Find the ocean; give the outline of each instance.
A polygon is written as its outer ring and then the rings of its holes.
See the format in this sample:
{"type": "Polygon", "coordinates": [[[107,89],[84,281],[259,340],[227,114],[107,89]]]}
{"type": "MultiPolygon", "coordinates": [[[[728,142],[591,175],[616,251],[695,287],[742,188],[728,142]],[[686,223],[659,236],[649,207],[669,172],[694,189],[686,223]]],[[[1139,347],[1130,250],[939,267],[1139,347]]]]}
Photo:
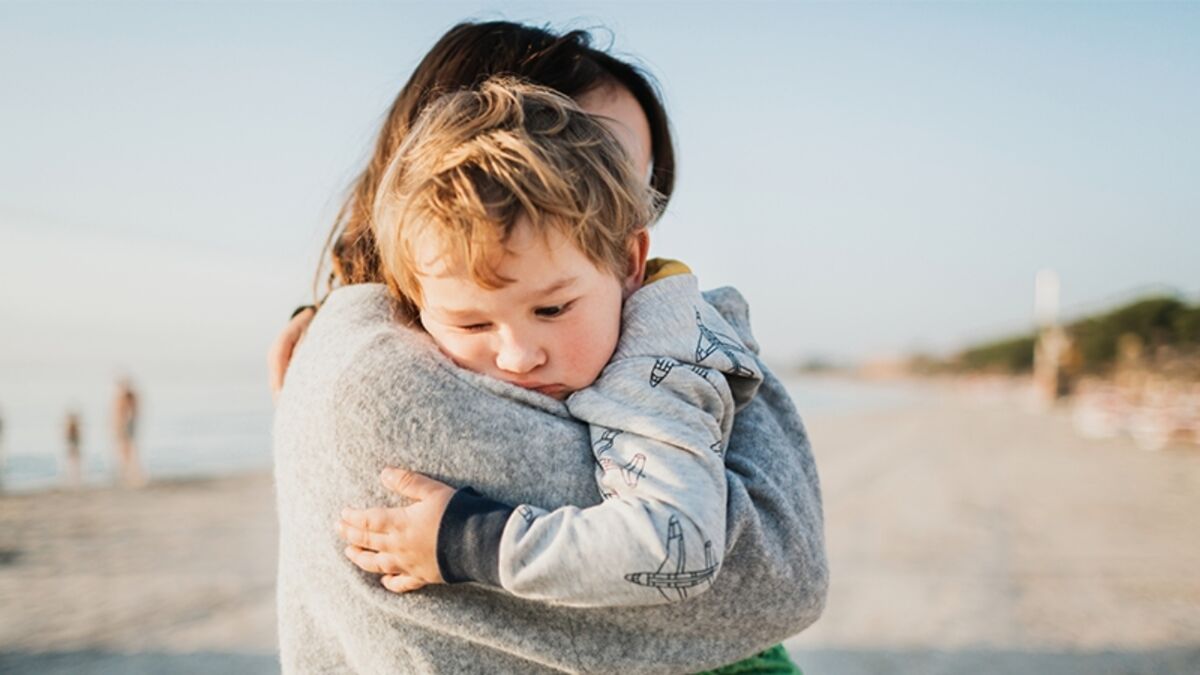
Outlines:
{"type": "MultiPolygon", "coordinates": [[[[131,377],[139,399],[137,442],[142,464],[151,478],[221,474],[270,467],[272,405],[264,372],[200,371],[185,368],[131,377]]],[[[61,484],[66,451],[65,421],[68,410],[78,411],[82,422],[83,481],[88,485],[112,482],[116,467],[112,412],[118,374],[109,371],[73,372],[28,368],[15,377],[7,371],[0,383],[0,451],[3,455],[3,489],[15,492],[42,489],[61,484]]]]}
{"type": "MultiPolygon", "coordinates": [[[[152,479],[216,475],[271,467],[272,405],[264,373],[258,369],[193,372],[183,369],[133,377],[140,407],[137,436],[142,465],[152,479]]],[[[0,384],[0,456],[3,490],[17,492],[45,489],[62,485],[65,460],[65,420],[68,410],[78,410],[82,420],[83,483],[93,485],[112,483],[116,473],[112,410],[117,374],[105,371],[77,372],[25,369],[21,374],[6,373],[0,384]]],[[[788,389],[801,414],[845,414],[902,405],[923,396],[923,387],[909,383],[868,382],[830,377],[788,378],[788,389]]]]}

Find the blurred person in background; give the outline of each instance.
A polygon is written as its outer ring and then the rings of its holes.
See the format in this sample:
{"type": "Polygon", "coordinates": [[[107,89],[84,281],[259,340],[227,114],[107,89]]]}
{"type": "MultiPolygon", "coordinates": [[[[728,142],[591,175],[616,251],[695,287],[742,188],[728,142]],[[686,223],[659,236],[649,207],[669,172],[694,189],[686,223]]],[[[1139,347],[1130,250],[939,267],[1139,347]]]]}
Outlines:
{"type": "Polygon", "coordinates": [[[81,445],[81,419],[79,413],[75,410],[70,410],[66,416],[64,424],[64,432],[66,444],[66,453],[64,475],[64,482],[69,487],[77,487],[81,484],[82,472],[81,445]]]}
{"type": "Polygon", "coordinates": [[[118,380],[116,393],[114,398],[113,419],[120,483],[130,487],[137,487],[145,484],[146,478],[140,464],[135,437],[139,411],[139,400],[129,377],[118,380]]]}
{"type": "Polygon", "coordinates": [[[6,459],[4,437],[4,427],[3,410],[0,408],[0,491],[2,491],[4,487],[4,481],[6,465],[6,459]]]}

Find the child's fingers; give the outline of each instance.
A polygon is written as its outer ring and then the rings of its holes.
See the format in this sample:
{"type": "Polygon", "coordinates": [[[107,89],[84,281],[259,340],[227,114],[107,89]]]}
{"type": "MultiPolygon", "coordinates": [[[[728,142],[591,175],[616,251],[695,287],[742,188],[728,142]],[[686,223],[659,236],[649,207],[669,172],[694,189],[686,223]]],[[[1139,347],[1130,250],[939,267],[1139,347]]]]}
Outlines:
{"type": "Polygon", "coordinates": [[[360,510],[344,508],[341,515],[342,520],[360,529],[378,532],[382,532],[387,529],[391,520],[387,508],[376,508],[360,510]]]}
{"type": "Polygon", "coordinates": [[[415,577],[403,574],[384,575],[381,580],[382,584],[389,590],[396,593],[405,593],[417,590],[425,586],[425,582],[415,577]]]}
{"type": "Polygon", "coordinates": [[[375,551],[381,551],[388,547],[389,539],[387,535],[361,529],[342,520],[338,525],[339,534],[346,542],[358,547],[375,551]]]}
{"type": "Polygon", "coordinates": [[[384,485],[398,494],[413,500],[418,501],[434,496],[442,491],[448,490],[453,491],[448,485],[419,473],[400,468],[386,468],[381,473],[381,479],[384,485]]]}
{"type": "Polygon", "coordinates": [[[348,546],[343,550],[346,557],[359,568],[368,573],[393,575],[402,573],[403,570],[393,556],[372,551],[353,546],[348,546]]]}

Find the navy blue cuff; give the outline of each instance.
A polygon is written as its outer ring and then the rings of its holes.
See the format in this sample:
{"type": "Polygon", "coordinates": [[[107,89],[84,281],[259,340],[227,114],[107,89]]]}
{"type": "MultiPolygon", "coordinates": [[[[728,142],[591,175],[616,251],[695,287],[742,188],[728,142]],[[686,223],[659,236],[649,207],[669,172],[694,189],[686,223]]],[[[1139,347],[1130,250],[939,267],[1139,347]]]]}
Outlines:
{"type": "Polygon", "coordinates": [[[500,587],[499,570],[499,549],[504,528],[514,507],[489,499],[469,486],[457,490],[450,500],[440,522],[437,540],[437,561],[445,583],[477,582],[500,587]]]}

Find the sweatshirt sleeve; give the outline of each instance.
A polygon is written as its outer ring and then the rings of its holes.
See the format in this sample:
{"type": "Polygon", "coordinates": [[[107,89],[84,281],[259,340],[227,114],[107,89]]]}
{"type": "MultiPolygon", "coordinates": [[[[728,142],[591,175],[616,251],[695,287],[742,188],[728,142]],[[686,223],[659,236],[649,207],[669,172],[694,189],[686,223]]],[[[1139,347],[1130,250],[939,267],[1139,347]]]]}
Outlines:
{"type": "Polygon", "coordinates": [[[723,418],[733,416],[733,403],[723,377],[685,368],[653,386],[648,383],[656,365],[655,359],[633,358],[613,363],[601,382],[574,395],[568,405],[576,416],[590,423],[598,486],[605,502],[587,509],[568,507],[549,512],[526,505],[508,523],[501,542],[499,566],[502,587],[517,596],[573,605],[643,605],[680,601],[709,589],[717,574],[724,549],[726,484],[721,455],[723,418]]]}
{"type": "Polygon", "coordinates": [[[448,581],[471,580],[498,586],[521,598],[575,606],[649,605],[681,601],[708,590],[717,575],[725,549],[726,474],[722,457],[737,406],[726,375],[743,379],[756,362],[743,353],[737,374],[727,358],[710,358],[714,350],[696,348],[715,333],[705,331],[720,320],[689,283],[660,282],[655,294],[635,295],[627,305],[622,340],[614,358],[595,384],[572,395],[567,404],[573,416],[590,423],[598,489],[605,502],[589,508],[565,507],[550,511],[526,504],[513,509],[461,490],[452,502],[439,532],[439,562],[448,581]],[[654,325],[650,340],[638,327],[647,321],[654,325]]]}

